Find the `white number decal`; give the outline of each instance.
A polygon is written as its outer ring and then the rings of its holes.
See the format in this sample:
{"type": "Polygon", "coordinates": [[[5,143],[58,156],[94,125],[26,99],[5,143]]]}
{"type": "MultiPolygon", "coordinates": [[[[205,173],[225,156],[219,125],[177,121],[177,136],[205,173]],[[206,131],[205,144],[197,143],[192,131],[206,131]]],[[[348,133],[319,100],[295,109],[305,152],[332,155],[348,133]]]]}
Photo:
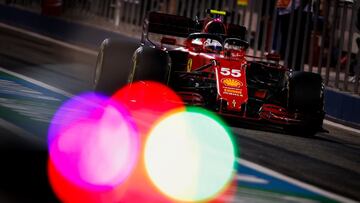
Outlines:
{"type": "Polygon", "coordinates": [[[231,75],[230,74],[230,70],[231,69],[227,68],[222,67],[221,70],[221,74],[225,76],[231,75]]]}
{"type": "Polygon", "coordinates": [[[230,73],[230,68],[228,68],[222,67],[221,70],[221,74],[225,76],[229,76],[230,74],[234,77],[240,77],[241,75],[241,71],[236,69],[232,69],[230,73]]]}
{"type": "Polygon", "coordinates": [[[232,69],[232,71],[231,75],[234,77],[240,77],[241,75],[241,74],[240,70],[236,69],[232,69]]]}

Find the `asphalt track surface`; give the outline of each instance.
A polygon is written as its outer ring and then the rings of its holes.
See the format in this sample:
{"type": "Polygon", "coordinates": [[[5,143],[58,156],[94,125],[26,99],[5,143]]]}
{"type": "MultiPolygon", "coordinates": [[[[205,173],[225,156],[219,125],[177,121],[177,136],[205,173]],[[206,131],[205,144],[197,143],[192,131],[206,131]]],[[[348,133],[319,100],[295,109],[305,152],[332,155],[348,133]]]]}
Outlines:
{"type": "MultiPolygon", "coordinates": [[[[240,157],[274,170],[286,175],[335,193],[360,201],[360,133],[346,130],[325,124],[324,128],[330,133],[319,133],[312,137],[293,136],[284,134],[259,130],[232,127],[240,153],[240,157]]],[[[0,29],[0,66],[74,94],[92,89],[92,82],[95,60],[95,56],[77,54],[64,49],[42,44],[28,37],[16,35],[0,29]]],[[[22,132],[0,127],[0,158],[1,162],[0,187],[0,202],[16,202],[24,200],[30,197],[40,202],[54,202],[55,198],[48,185],[45,172],[47,157],[47,153],[43,143],[21,136],[22,132]]],[[[126,46],[121,54],[123,58],[129,58],[138,45],[124,41],[126,46]]]]}

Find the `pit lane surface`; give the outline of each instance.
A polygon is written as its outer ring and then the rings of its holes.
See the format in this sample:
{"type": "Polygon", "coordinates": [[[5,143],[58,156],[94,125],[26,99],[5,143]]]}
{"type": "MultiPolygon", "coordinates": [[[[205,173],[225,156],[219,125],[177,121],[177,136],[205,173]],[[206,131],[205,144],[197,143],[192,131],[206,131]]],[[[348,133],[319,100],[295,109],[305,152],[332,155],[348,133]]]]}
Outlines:
{"type": "MultiPolygon", "coordinates": [[[[315,137],[311,138],[301,137],[261,131],[238,128],[232,128],[234,134],[240,151],[240,157],[251,161],[286,175],[327,190],[334,193],[360,201],[360,135],[356,132],[347,131],[328,125],[324,125],[331,133],[318,133],[315,137]]],[[[21,52],[16,56],[2,53],[0,56],[0,65],[7,69],[21,74],[74,94],[84,91],[91,90],[92,70],[91,64],[78,63],[76,60],[65,63],[57,58],[53,59],[52,64],[43,64],[29,63],[20,56],[25,55],[29,52],[21,52]]],[[[28,136],[18,137],[24,134],[16,130],[19,124],[28,122],[25,119],[12,126],[4,125],[5,121],[0,121],[2,124],[1,135],[1,143],[8,143],[1,145],[2,152],[1,157],[7,157],[6,162],[9,166],[14,165],[12,161],[14,157],[19,161],[17,166],[23,168],[29,167],[34,163],[45,166],[46,152],[43,148],[43,143],[38,143],[34,137],[28,136]],[[40,151],[41,156],[34,156],[43,161],[37,162],[21,162],[32,158],[26,157],[24,153],[17,153],[19,149],[27,148],[31,151],[40,151]],[[17,149],[16,152],[8,149],[17,149]]],[[[35,46],[33,42],[28,40],[20,41],[16,38],[19,47],[30,47],[35,46]]],[[[37,197],[42,200],[46,200],[53,198],[51,191],[47,189],[44,197],[39,192],[37,197]]],[[[45,53],[37,53],[35,48],[30,54],[40,57],[45,53]]],[[[6,177],[11,170],[2,170],[2,177],[6,177]]],[[[45,174],[33,169],[43,179],[45,174]]],[[[135,49],[137,45],[135,45],[125,50],[131,51],[135,49]]],[[[50,114],[44,108],[40,113],[50,114]]],[[[54,111],[56,106],[50,107],[48,111],[54,111]]],[[[40,135],[40,140],[44,139],[46,135],[40,135]]],[[[11,36],[5,34],[8,40],[11,40],[11,36]]],[[[20,179],[15,179],[19,184],[21,183],[20,179]]],[[[41,187],[48,188],[45,183],[41,187]]]]}

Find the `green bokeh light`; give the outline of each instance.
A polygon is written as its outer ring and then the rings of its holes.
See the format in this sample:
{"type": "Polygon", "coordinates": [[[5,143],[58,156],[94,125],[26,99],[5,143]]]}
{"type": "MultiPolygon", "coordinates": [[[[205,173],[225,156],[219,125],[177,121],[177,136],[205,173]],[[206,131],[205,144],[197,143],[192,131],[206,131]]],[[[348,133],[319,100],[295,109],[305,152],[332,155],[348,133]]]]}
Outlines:
{"type": "Polygon", "coordinates": [[[182,201],[202,201],[211,199],[215,197],[224,190],[231,180],[233,175],[235,158],[235,151],[229,131],[221,120],[214,114],[202,109],[192,107],[184,111],[180,111],[170,114],[158,122],[156,126],[151,131],[145,146],[145,163],[148,175],[157,188],[165,194],[175,200],[182,201]]]}

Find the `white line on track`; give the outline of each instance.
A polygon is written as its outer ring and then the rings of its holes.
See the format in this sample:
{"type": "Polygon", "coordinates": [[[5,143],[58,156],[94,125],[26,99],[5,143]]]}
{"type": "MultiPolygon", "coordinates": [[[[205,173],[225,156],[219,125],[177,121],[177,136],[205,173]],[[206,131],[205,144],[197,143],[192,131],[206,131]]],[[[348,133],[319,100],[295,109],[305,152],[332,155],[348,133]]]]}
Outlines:
{"type": "Polygon", "coordinates": [[[262,184],[268,184],[268,181],[264,179],[262,179],[252,175],[243,174],[239,174],[235,176],[236,179],[240,181],[253,183],[262,184]]]}
{"type": "Polygon", "coordinates": [[[32,32],[28,31],[27,30],[15,27],[2,23],[0,23],[0,27],[4,27],[6,28],[29,36],[32,37],[48,41],[58,45],[61,46],[78,51],[83,53],[92,55],[97,56],[97,51],[92,50],[78,46],[60,41],[49,37],[32,32]]]}
{"type": "Polygon", "coordinates": [[[26,81],[42,87],[57,93],[68,97],[72,97],[74,95],[70,93],[63,90],[47,84],[43,82],[36,80],[21,74],[8,70],[4,68],[0,67],[0,71],[14,76],[24,80],[26,81]]]}
{"type": "Polygon", "coordinates": [[[267,168],[252,162],[239,158],[237,160],[239,164],[246,166],[253,169],[257,170],[270,176],[275,177],[284,181],[305,189],[332,199],[342,202],[355,203],[356,201],[350,199],[330,192],[324,190],[317,187],[300,181],[267,168]]]}
{"type": "Polygon", "coordinates": [[[340,128],[340,129],[356,133],[360,136],[360,130],[353,128],[337,123],[327,120],[324,120],[324,124],[336,127],[336,128],[340,128]]]}

